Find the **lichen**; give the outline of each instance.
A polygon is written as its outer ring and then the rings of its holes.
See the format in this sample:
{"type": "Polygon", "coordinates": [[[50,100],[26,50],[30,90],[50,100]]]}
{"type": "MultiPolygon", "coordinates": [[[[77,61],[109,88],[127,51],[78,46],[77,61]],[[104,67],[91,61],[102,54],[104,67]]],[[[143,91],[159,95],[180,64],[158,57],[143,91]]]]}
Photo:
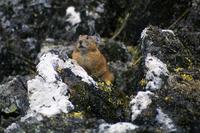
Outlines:
{"type": "Polygon", "coordinates": [[[108,82],[109,83],[101,82],[96,83],[98,84],[98,89],[99,89],[106,92],[111,93],[112,91],[111,87],[112,87],[110,83],[108,82]]]}
{"type": "Polygon", "coordinates": [[[183,74],[180,75],[183,80],[189,81],[193,80],[193,77],[191,75],[183,73],[183,74]]]}
{"type": "Polygon", "coordinates": [[[148,81],[145,79],[141,79],[139,82],[139,83],[141,87],[145,87],[147,85],[148,81]]]}
{"type": "Polygon", "coordinates": [[[83,119],[84,115],[85,117],[84,112],[77,111],[79,112],[72,112],[67,114],[67,117],[70,118],[76,118],[83,119]]]}

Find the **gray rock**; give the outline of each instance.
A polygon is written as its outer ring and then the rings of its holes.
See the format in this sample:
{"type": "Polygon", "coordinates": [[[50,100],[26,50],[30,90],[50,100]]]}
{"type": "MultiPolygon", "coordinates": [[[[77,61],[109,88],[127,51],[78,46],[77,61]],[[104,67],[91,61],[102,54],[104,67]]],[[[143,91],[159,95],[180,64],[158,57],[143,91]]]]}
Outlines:
{"type": "Polygon", "coordinates": [[[25,115],[25,113],[27,110],[29,105],[27,97],[27,87],[26,83],[27,79],[26,77],[18,76],[14,77],[10,77],[6,82],[5,80],[4,83],[0,85],[0,104],[1,122],[1,126],[4,128],[11,124],[11,123],[16,121],[20,119],[21,116],[25,115]]]}

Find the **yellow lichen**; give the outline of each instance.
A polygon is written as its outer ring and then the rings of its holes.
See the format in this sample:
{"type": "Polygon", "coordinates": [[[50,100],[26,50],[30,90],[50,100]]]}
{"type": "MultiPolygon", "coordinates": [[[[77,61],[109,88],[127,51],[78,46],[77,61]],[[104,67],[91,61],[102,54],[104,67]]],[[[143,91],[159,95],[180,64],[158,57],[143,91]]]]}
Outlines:
{"type": "Polygon", "coordinates": [[[139,83],[142,87],[146,86],[147,82],[147,80],[145,79],[143,79],[139,81],[139,83]]]}
{"type": "Polygon", "coordinates": [[[167,101],[171,101],[172,99],[172,97],[168,96],[167,96],[163,99],[167,102],[167,101]]]}
{"type": "Polygon", "coordinates": [[[63,68],[62,70],[62,68],[58,66],[56,69],[56,70],[58,73],[62,73],[63,68]]]}
{"type": "Polygon", "coordinates": [[[82,112],[71,112],[73,113],[69,113],[68,116],[68,117],[73,118],[78,118],[83,119],[84,115],[84,113],[82,112]]]}
{"type": "Polygon", "coordinates": [[[112,93],[111,84],[112,86],[111,82],[107,81],[109,82],[99,82],[97,83],[100,90],[110,93],[111,91],[112,93]]]}
{"type": "Polygon", "coordinates": [[[142,56],[140,54],[140,49],[139,51],[138,47],[128,46],[127,49],[128,47],[128,51],[133,57],[131,62],[132,66],[134,66],[139,63],[142,58],[142,56]]]}
{"type": "Polygon", "coordinates": [[[183,70],[183,68],[179,67],[178,67],[174,69],[176,71],[174,72],[179,72],[183,70]]]}
{"type": "Polygon", "coordinates": [[[123,104],[121,100],[117,100],[117,105],[122,105],[123,104]]]}
{"type": "Polygon", "coordinates": [[[113,82],[109,81],[104,82],[107,84],[105,85],[111,86],[113,84],[111,83],[113,82]]]}
{"type": "Polygon", "coordinates": [[[183,80],[185,80],[189,81],[193,80],[193,77],[191,75],[187,74],[183,73],[185,74],[182,74],[180,75],[183,80]]]}
{"type": "Polygon", "coordinates": [[[189,65],[188,68],[189,69],[191,69],[193,64],[191,60],[191,58],[190,60],[187,56],[186,59],[187,60],[189,65]]]}

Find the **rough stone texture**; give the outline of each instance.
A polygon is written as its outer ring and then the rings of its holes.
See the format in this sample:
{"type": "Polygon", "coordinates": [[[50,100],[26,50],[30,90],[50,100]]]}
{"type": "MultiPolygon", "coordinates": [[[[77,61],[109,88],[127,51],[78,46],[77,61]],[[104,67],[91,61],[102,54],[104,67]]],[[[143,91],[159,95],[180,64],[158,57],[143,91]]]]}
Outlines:
{"type": "MultiPolygon", "coordinates": [[[[166,125],[161,127],[160,129],[166,131],[187,132],[198,132],[199,128],[196,124],[200,122],[198,119],[199,115],[197,112],[199,112],[199,97],[197,97],[199,90],[198,92],[199,84],[198,86],[199,80],[196,76],[199,70],[198,68],[191,68],[193,62],[191,61],[194,56],[189,54],[186,48],[175,35],[172,31],[159,29],[155,27],[150,26],[150,27],[145,28],[141,36],[141,47],[143,52],[144,58],[147,58],[149,53],[153,56],[158,58],[166,64],[169,71],[167,77],[161,75],[161,77],[164,82],[160,88],[154,92],[156,95],[155,99],[153,100],[158,108],[157,109],[158,115],[160,111],[158,111],[160,107],[163,112],[167,113],[168,116],[163,115],[160,119],[160,125],[162,125],[163,121],[162,119],[166,118],[166,125]],[[171,128],[166,130],[166,127],[171,128]],[[174,128],[173,122],[176,126],[174,128]],[[169,119],[167,117],[171,117],[169,119]]],[[[146,111],[150,113],[149,109],[146,109],[139,117],[141,122],[146,117],[143,117],[146,111]]],[[[159,75],[154,72],[152,79],[154,81],[154,76],[158,77],[159,75]]],[[[144,73],[145,75],[146,66],[144,66],[144,73]]],[[[144,129],[149,131],[152,129],[144,129]]],[[[156,67],[160,66],[157,63],[156,67]]],[[[145,62],[141,64],[146,65],[145,62]]],[[[136,125],[138,122],[138,120],[136,120],[136,125]]],[[[147,86],[148,84],[148,78],[147,80],[147,86]]],[[[153,121],[149,121],[150,124],[153,121]]],[[[151,104],[150,108],[153,106],[151,104]]],[[[159,118],[159,115],[157,117],[155,118],[159,118]]],[[[152,113],[155,111],[155,107],[154,110],[152,113]]],[[[147,120],[144,121],[147,122],[147,120]]]]}
{"type": "Polygon", "coordinates": [[[10,125],[11,123],[16,121],[20,119],[21,116],[25,115],[25,113],[28,108],[29,102],[28,104],[27,93],[27,88],[26,83],[27,77],[17,76],[15,77],[9,77],[4,83],[0,85],[0,113],[1,119],[0,117],[1,124],[0,128],[6,127],[10,125]]]}
{"type": "Polygon", "coordinates": [[[177,126],[179,126],[181,132],[197,132],[200,130],[198,124],[199,126],[200,121],[198,118],[200,117],[199,113],[200,109],[200,104],[199,106],[200,101],[199,94],[199,85],[200,81],[198,80],[194,80],[188,81],[184,79],[184,80],[179,76],[173,76],[175,77],[170,77],[168,81],[169,86],[165,87],[161,90],[160,89],[157,93],[160,97],[160,99],[158,99],[158,102],[161,107],[168,112],[169,112],[177,126]]]}

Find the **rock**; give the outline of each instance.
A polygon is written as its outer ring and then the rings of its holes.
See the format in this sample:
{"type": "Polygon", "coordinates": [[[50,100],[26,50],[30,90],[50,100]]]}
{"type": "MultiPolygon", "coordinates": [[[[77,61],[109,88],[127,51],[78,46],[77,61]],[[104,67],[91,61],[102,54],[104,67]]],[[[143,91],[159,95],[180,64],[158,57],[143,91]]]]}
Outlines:
{"type": "Polygon", "coordinates": [[[92,78],[88,76],[84,69],[79,66],[73,61],[66,56],[68,55],[59,55],[58,51],[51,51],[51,52],[44,54],[40,57],[40,61],[38,65],[37,66],[38,75],[33,79],[28,81],[28,93],[30,106],[30,110],[29,110],[27,115],[33,116],[30,113],[34,112],[50,117],[54,115],[58,114],[62,112],[67,113],[72,110],[74,109],[74,108],[73,104],[69,101],[69,89],[70,89],[68,85],[72,85],[69,83],[75,83],[76,79],[76,76],[80,83],[80,81],[86,82],[87,84],[95,86],[95,82],[92,78]],[[67,72],[65,76],[65,84],[63,81],[60,72],[61,74],[64,69],[66,73],[67,72]],[[70,75],[66,75],[70,73],[72,74],[70,75]]]}
{"type": "Polygon", "coordinates": [[[141,114],[142,111],[148,107],[148,105],[150,105],[152,101],[150,97],[154,95],[154,94],[149,91],[144,92],[140,91],[139,91],[135,97],[135,98],[131,100],[130,104],[132,112],[132,114],[131,118],[133,122],[137,117],[137,116],[141,114]]]}
{"type": "MultiPolygon", "coordinates": [[[[21,120],[9,126],[5,129],[6,132],[27,131],[27,129],[36,130],[33,125],[37,127],[41,125],[48,129],[50,123],[49,119],[52,119],[52,124],[58,122],[63,121],[62,127],[61,131],[78,131],[86,127],[78,126],[76,127],[79,128],[75,130],[72,123],[87,123],[87,119],[86,121],[85,118],[89,118],[96,117],[96,118],[114,121],[123,120],[127,119],[129,117],[128,106],[128,99],[124,93],[114,89],[110,86],[103,83],[96,83],[91,77],[87,75],[86,71],[82,68],[75,62],[62,53],[62,51],[51,50],[50,52],[45,53],[40,57],[40,61],[37,67],[38,75],[36,75],[34,79],[29,80],[27,83],[28,88],[29,108],[25,116],[21,117],[21,120]],[[68,121],[70,121],[70,124],[64,124],[68,121]],[[71,116],[77,118],[75,119],[71,119],[71,116]],[[49,122],[46,126],[45,121],[49,122]],[[67,118],[63,117],[67,115],[67,118]]],[[[53,128],[48,131],[59,131],[55,128],[53,128]]],[[[93,124],[92,130],[96,130],[93,124]]]]}
{"type": "MultiPolygon", "coordinates": [[[[146,102],[145,103],[151,102],[145,109],[141,108],[140,113],[142,113],[136,117],[138,118],[133,117],[133,123],[138,125],[140,127],[139,130],[148,131],[155,130],[157,129],[163,132],[196,132],[200,129],[192,122],[199,123],[195,118],[199,117],[197,113],[192,113],[189,111],[195,112],[199,110],[198,106],[198,99],[196,95],[198,83],[199,82],[196,78],[196,85],[194,85],[194,77],[193,79],[194,72],[198,72],[187,66],[191,65],[186,58],[192,57],[185,50],[185,48],[179,40],[172,31],[159,29],[151,26],[146,28],[141,35],[141,49],[144,57],[142,65],[143,65],[144,77],[145,79],[141,80],[144,82],[143,90],[150,90],[155,95],[149,100],[145,100],[146,102]],[[154,123],[154,125],[150,128],[146,128],[146,124],[148,125],[154,123]],[[176,50],[174,46],[181,48],[176,50]],[[173,48],[175,52],[170,52],[173,48]],[[192,100],[195,96],[197,100],[192,100]],[[153,63],[155,61],[158,63],[153,63]],[[156,82],[152,84],[155,80],[156,82]],[[184,119],[182,119],[184,115],[184,119]],[[146,123],[144,127],[144,123],[146,123]],[[151,58],[148,57],[151,56],[151,58]]],[[[132,105],[132,116],[137,112],[133,110],[138,105],[144,100],[138,100],[141,102],[137,102],[140,92],[139,92],[132,101],[134,101],[132,105]]],[[[143,92],[147,93],[148,91],[143,92]]],[[[141,98],[145,99],[145,97],[141,98]]]]}
{"type": "Polygon", "coordinates": [[[145,56],[149,56],[146,54],[150,53],[154,56],[159,57],[160,60],[166,63],[169,67],[170,70],[171,68],[172,67],[178,67],[176,66],[184,67],[188,67],[189,65],[189,61],[185,58],[189,55],[185,49],[185,47],[184,46],[171,30],[165,30],[156,28],[156,27],[151,26],[147,28],[145,28],[145,29],[142,33],[141,37],[142,41],[141,43],[142,51],[145,56]],[[166,56],[167,55],[169,56],[166,56]]]}
{"type": "Polygon", "coordinates": [[[106,59],[109,61],[108,64],[110,69],[114,74],[115,79],[113,84],[115,88],[121,90],[127,94],[130,95],[136,90],[138,76],[140,76],[141,75],[136,73],[140,73],[138,70],[138,66],[140,65],[132,65],[134,60],[135,57],[136,59],[136,54],[131,54],[130,52],[123,42],[116,41],[112,40],[101,40],[103,41],[99,43],[99,48],[103,55],[105,55],[106,59]]]}
{"type": "Polygon", "coordinates": [[[99,126],[99,130],[98,133],[106,133],[104,132],[111,133],[124,133],[131,132],[135,131],[136,128],[138,128],[138,126],[131,124],[133,123],[123,122],[119,122],[115,124],[106,124],[104,123],[99,126]]]}
{"type": "MultiPolygon", "coordinates": [[[[130,16],[125,27],[118,37],[118,39],[123,40],[130,43],[136,44],[140,37],[140,33],[142,32],[144,28],[148,26],[149,24],[161,27],[167,30],[170,26],[172,24],[189,8],[191,7],[191,1],[183,0],[177,0],[173,1],[167,0],[166,2],[162,2],[162,0],[155,2],[151,0],[143,0],[137,1],[139,0],[135,0],[131,2],[130,1],[129,6],[131,7],[124,11],[122,11],[125,15],[127,12],[131,15],[130,16]],[[160,2],[159,6],[156,4],[160,2]]],[[[124,19],[124,15],[120,18],[124,19]]]]}
{"type": "Polygon", "coordinates": [[[3,131],[7,133],[24,132],[70,132],[68,133],[75,132],[79,133],[84,132],[94,132],[96,131],[95,127],[98,127],[99,124],[102,123],[101,121],[96,119],[92,119],[78,118],[72,115],[73,116],[68,116],[65,114],[61,114],[50,118],[43,118],[43,120],[38,122],[32,123],[23,122],[13,123],[6,129],[3,131]]]}
{"type": "Polygon", "coordinates": [[[177,125],[181,128],[181,132],[198,132],[199,130],[198,123],[200,123],[199,119],[196,118],[200,117],[198,113],[200,109],[199,106],[200,101],[199,94],[199,85],[200,81],[198,80],[194,80],[188,81],[185,79],[181,79],[178,75],[171,76],[168,80],[168,84],[170,84],[157,92],[159,93],[156,93],[161,97],[158,100],[159,105],[165,110],[167,110],[173,118],[177,125]]]}
{"type": "Polygon", "coordinates": [[[28,104],[27,93],[27,87],[26,83],[27,79],[26,77],[18,76],[14,77],[10,77],[6,82],[5,80],[4,83],[0,85],[0,104],[1,122],[1,128],[4,128],[11,124],[11,123],[20,119],[20,117],[24,115],[28,108],[29,102],[28,104]]]}
{"type": "MultiPolygon", "coordinates": [[[[163,113],[161,108],[161,104],[160,106],[157,101],[161,95],[156,95],[158,91],[163,89],[165,86],[168,78],[170,74],[168,68],[172,67],[175,63],[170,57],[177,56],[177,54],[169,51],[173,48],[171,44],[181,47],[181,42],[174,35],[173,31],[159,29],[155,27],[150,26],[150,27],[145,28],[141,34],[141,48],[143,57],[141,65],[143,65],[141,68],[144,74],[144,79],[140,80],[145,84],[140,86],[146,91],[138,91],[136,96],[132,99],[130,103],[132,114],[132,120],[134,124],[141,125],[139,130],[147,130],[147,131],[159,129],[163,132],[172,132],[177,131],[177,127],[175,126],[174,122],[168,114],[163,113]],[[145,129],[147,125],[155,125],[150,127],[152,128],[145,129]],[[165,64],[168,63],[169,65],[165,64]]],[[[180,49],[180,54],[184,53],[182,49],[180,49]]]]}
{"type": "Polygon", "coordinates": [[[200,123],[199,119],[200,105],[199,95],[200,65],[199,54],[200,49],[199,42],[200,28],[199,24],[200,4],[200,0],[173,0],[159,1],[146,0],[120,1],[114,0],[110,1],[102,0],[73,0],[69,1],[65,0],[32,0],[28,1],[20,0],[5,0],[0,2],[0,105],[0,122],[1,120],[0,132],[98,132],[181,132],[198,132],[200,123]],[[99,43],[99,48],[107,59],[110,69],[115,75],[115,81],[111,84],[93,80],[78,64],[70,59],[74,46],[74,42],[80,34],[84,34],[96,36],[98,42],[101,35],[103,42],[99,43]],[[148,26],[149,24],[158,26],[148,26]]]}
{"type": "Polygon", "coordinates": [[[200,9],[199,7],[200,1],[198,0],[192,0],[191,2],[191,6],[188,10],[188,14],[184,16],[184,19],[181,19],[179,23],[176,24],[173,28],[179,30],[176,30],[178,34],[180,39],[183,43],[190,55],[191,56],[190,59],[194,65],[194,66],[199,65],[200,60],[199,59],[198,57],[200,56],[199,53],[200,43],[199,39],[200,31],[200,27],[198,24],[199,20],[200,21],[199,17],[198,17],[200,13],[200,9]]]}
{"type": "Polygon", "coordinates": [[[127,47],[121,42],[116,41],[112,40],[107,40],[109,41],[105,41],[104,43],[101,43],[99,47],[100,47],[100,51],[101,50],[103,55],[105,55],[108,60],[108,61],[112,61],[115,62],[119,60],[123,62],[126,62],[131,61],[131,56],[129,52],[128,51],[127,47]]]}

